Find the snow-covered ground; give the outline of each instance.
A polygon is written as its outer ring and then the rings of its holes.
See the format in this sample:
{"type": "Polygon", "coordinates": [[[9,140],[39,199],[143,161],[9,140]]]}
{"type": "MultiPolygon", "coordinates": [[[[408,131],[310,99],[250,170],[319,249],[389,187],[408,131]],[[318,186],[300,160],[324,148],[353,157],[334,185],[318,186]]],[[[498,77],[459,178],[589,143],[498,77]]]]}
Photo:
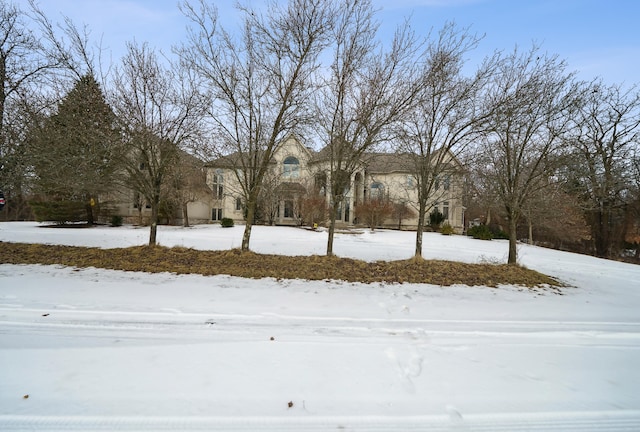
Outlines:
{"type": "MultiPolygon", "coordinates": [[[[497,288],[411,284],[375,284],[273,279],[250,280],[232,277],[134,273],[53,266],[0,264],[0,430],[210,430],[487,431],[640,431],[640,267],[521,244],[518,255],[524,265],[560,279],[572,287],[562,289],[563,295],[511,286],[497,288]]],[[[118,247],[145,244],[149,230],[140,228],[48,229],[33,223],[0,223],[0,241],[118,247]]],[[[372,261],[409,258],[413,252],[414,233],[390,231],[336,235],[336,254],[372,261]]],[[[250,244],[255,252],[296,255],[325,253],[326,233],[293,228],[256,226],[250,244]]],[[[505,262],[508,243],[426,234],[424,257],[474,262],[505,262]]],[[[227,249],[239,246],[243,227],[225,229],[212,225],[189,228],[159,227],[158,243],[205,249],[227,249]]]]}

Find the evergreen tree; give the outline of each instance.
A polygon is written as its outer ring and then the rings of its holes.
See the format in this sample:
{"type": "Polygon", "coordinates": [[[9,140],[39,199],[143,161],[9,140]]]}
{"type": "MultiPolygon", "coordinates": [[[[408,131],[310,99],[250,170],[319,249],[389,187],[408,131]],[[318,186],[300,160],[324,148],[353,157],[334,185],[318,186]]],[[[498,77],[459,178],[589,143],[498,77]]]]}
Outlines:
{"type": "Polygon", "coordinates": [[[44,123],[33,145],[34,167],[36,178],[36,191],[43,201],[61,200],[76,203],[85,208],[87,223],[93,224],[96,216],[96,206],[114,187],[121,154],[121,141],[114,113],[109,106],[99,85],[92,75],[84,75],[59,104],[57,113],[48,118],[44,123]]]}

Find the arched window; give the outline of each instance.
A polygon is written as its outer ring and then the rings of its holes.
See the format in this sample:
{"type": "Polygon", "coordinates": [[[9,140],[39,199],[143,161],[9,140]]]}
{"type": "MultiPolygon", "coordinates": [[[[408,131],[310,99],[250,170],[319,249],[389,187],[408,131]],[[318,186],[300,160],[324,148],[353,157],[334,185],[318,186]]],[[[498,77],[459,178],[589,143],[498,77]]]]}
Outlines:
{"type": "Polygon", "coordinates": [[[299,160],[293,156],[289,156],[284,160],[283,165],[284,163],[283,176],[286,178],[298,178],[300,174],[300,167],[299,160]]]}

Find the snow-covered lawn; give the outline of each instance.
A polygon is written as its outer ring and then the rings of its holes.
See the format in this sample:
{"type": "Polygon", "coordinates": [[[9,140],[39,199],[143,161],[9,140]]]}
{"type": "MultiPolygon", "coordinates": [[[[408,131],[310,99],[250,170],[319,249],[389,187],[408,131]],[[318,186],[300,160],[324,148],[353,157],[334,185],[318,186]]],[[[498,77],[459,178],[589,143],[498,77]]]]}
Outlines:
{"type": "MultiPolygon", "coordinates": [[[[403,431],[605,431],[640,430],[640,267],[523,245],[519,249],[520,263],[571,284],[561,295],[509,286],[497,288],[408,284],[356,284],[337,281],[251,280],[232,277],[134,273],[49,266],[0,264],[0,430],[298,430],[403,431]]],[[[146,244],[148,229],[139,228],[48,229],[33,223],[0,223],[0,241],[119,247],[146,244]]],[[[373,261],[410,258],[415,233],[390,231],[336,235],[336,254],[373,261]]],[[[296,255],[325,253],[326,233],[293,228],[256,226],[250,243],[255,252],[296,255]]],[[[424,257],[472,262],[505,262],[508,243],[426,234],[424,257]]],[[[243,226],[226,229],[211,225],[189,228],[159,227],[158,243],[205,249],[227,249],[240,246],[243,226]]]]}

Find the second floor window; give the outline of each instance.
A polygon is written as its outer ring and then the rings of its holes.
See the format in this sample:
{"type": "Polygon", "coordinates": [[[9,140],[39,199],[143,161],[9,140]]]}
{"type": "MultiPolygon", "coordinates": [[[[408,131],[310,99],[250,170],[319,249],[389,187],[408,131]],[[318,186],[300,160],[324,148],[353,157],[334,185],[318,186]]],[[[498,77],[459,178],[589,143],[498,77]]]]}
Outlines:
{"type": "Polygon", "coordinates": [[[223,198],[224,192],[224,186],[223,188],[224,178],[223,172],[221,169],[217,169],[213,176],[212,188],[213,192],[213,198],[218,200],[223,198]]]}
{"type": "Polygon", "coordinates": [[[286,178],[298,178],[300,174],[300,167],[299,160],[293,156],[289,156],[284,160],[283,165],[284,165],[283,172],[283,176],[286,178]]]}
{"type": "Polygon", "coordinates": [[[370,199],[373,200],[381,200],[384,196],[384,187],[382,183],[376,182],[371,184],[370,189],[370,199]]]}

